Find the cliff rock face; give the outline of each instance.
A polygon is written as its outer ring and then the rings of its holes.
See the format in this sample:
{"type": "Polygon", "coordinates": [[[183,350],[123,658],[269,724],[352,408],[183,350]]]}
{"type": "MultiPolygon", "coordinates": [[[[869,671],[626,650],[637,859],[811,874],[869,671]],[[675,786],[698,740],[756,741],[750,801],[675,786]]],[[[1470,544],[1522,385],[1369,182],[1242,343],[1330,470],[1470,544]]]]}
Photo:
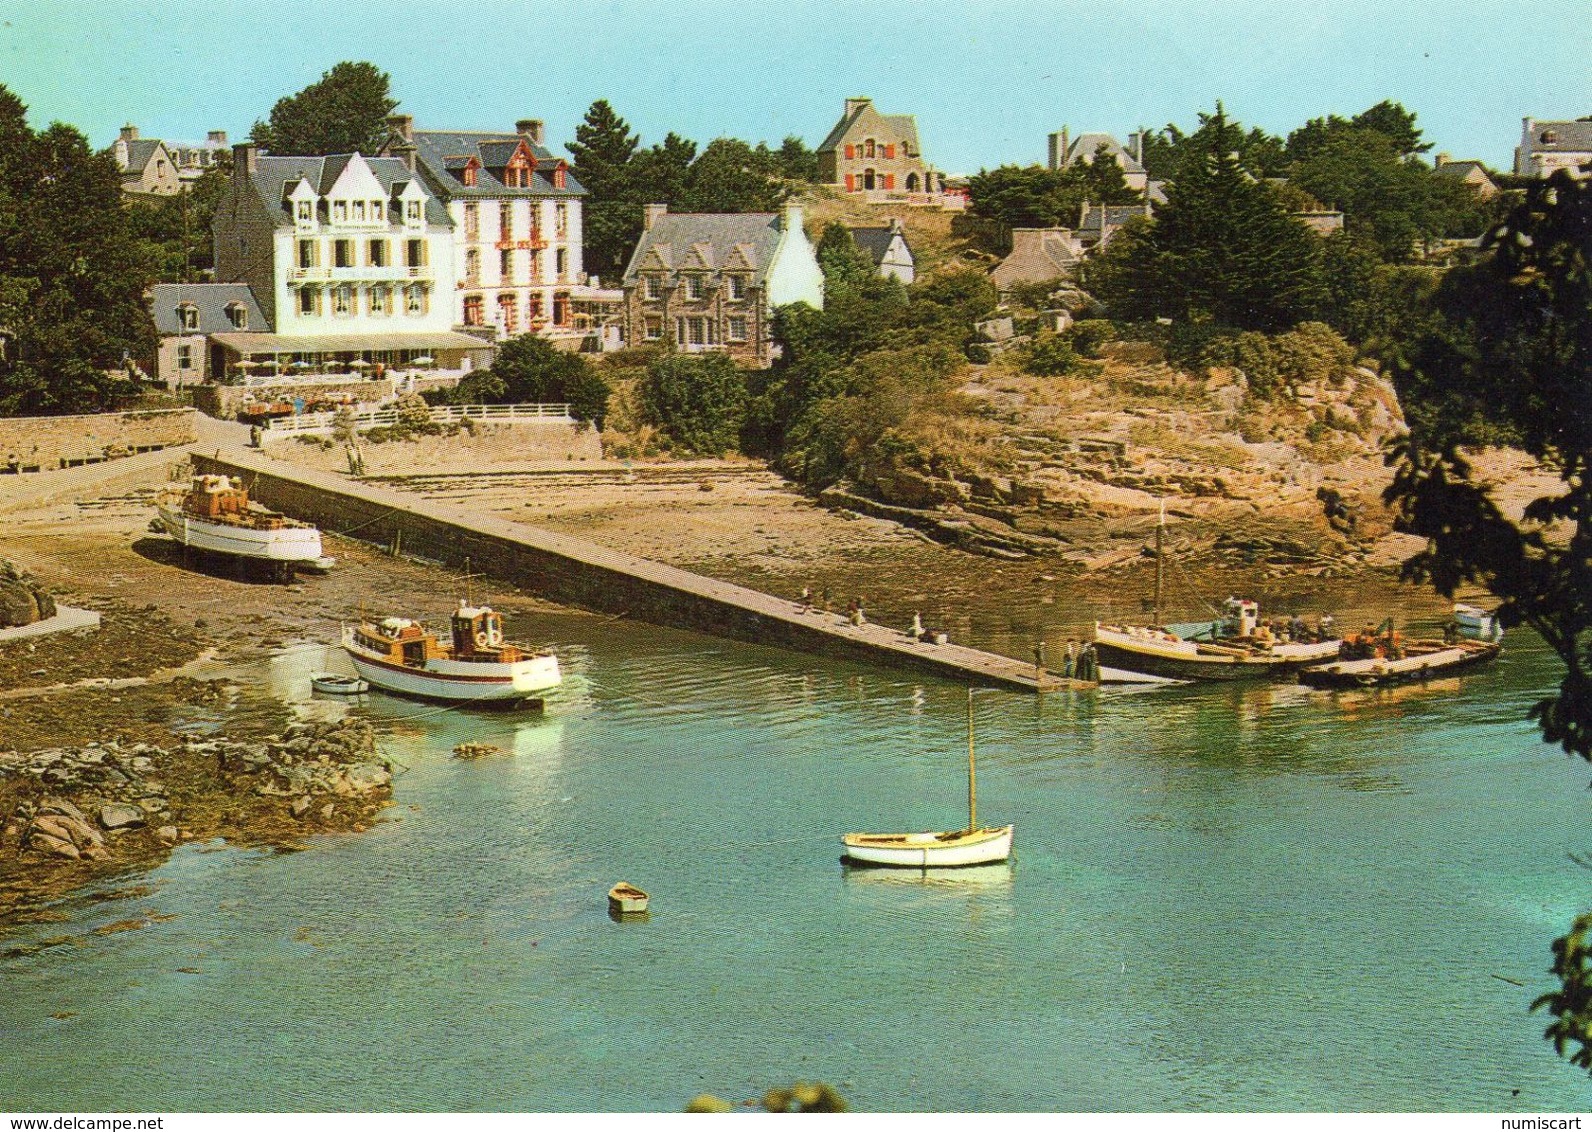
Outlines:
{"type": "Polygon", "coordinates": [[[0,561],[0,628],[28,625],[53,616],[56,611],[54,600],[30,574],[10,562],[0,561]]]}

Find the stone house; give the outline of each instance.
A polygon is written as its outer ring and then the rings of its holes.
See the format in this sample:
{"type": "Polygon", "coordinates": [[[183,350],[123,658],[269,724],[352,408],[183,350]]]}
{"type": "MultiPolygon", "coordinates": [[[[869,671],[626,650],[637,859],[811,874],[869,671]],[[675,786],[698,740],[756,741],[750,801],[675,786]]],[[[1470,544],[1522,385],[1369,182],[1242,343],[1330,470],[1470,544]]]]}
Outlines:
{"type": "Polygon", "coordinates": [[[1086,251],[1071,229],[1059,228],[1039,229],[1023,228],[1011,230],[1012,250],[991,274],[991,280],[1002,295],[1008,295],[1015,285],[1074,279],[1086,251]]]}
{"type": "Polygon", "coordinates": [[[585,316],[594,299],[582,267],[582,202],[586,192],[570,173],[568,162],[546,148],[543,121],[522,118],[511,133],[414,130],[412,116],[396,115],[388,119],[391,134],[381,153],[409,161],[434,197],[445,206],[453,225],[455,251],[452,277],[447,288],[453,323],[470,328],[491,327],[501,338],[528,332],[555,339],[584,336],[588,329],[585,316]]]}
{"type": "Polygon", "coordinates": [[[1568,169],[1576,176],[1587,176],[1586,166],[1592,165],[1592,117],[1569,121],[1537,121],[1528,117],[1523,120],[1521,143],[1515,150],[1514,172],[1521,176],[1545,178],[1558,169],[1568,169]]]}
{"type": "MultiPolygon", "coordinates": [[[[209,347],[211,335],[232,332],[269,333],[272,329],[249,286],[242,284],[157,284],[150,291],[150,308],[159,339],[156,363],[156,378],[170,389],[203,383],[215,379],[209,347]]],[[[216,365],[224,369],[224,360],[217,358],[216,365]]]]}
{"type": "Polygon", "coordinates": [[[1124,147],[1112,135],[1105,133],[1083,133],[1072,139],[1066,126],[1059,131],[1048,136],[1048,168],[1054,171],[1061,170],[1080,163],[1091,164],[1101,155],[1113,160],[1122,168],[1125,182],[1129,188],[1139,192],[1147,192],[1149,185],[1148,173],[1142,165],[1143,151],[1143,132],[1130,133],[1128,146],[1124,147]]]}
{"type": "Polygon", "coordinates": [[[257,374],[261,370],[357,371],[420,367],[444,373],[468,371],[490,347],[479,337],[455,332],[454,230],[446,207],[406,160],[349,154],[325,156],[261,155],[252,144],[236,145],[230,194],[217,207],[214,224],[216,282],[248,285],[270,330],[228,330],[211,336],[211,379],[257,374]]]}
{"type": "Polygon", "coordinates": [[[855,243],[872,261],[877,272],[882,277],[893,277],[908,285],[915,281],[915,261],[899,219],[892,219],[887,226],[847,226],[855,243]]]}
{"type": "Polygon", "coordinates": [[[1438,153],[1435,158],[1434,171],[1437,176],[1458,181],[1470,188],[1478,199],[1487,200],[1497,196],[1500,191],[1482,163],[1476,160],[1452,160],[1447,153],[1438,153]]]}
{"type": "Polygon", "coordinates": [[[109,149],[122,174],[122,191],[129,195],[173,195],[186,189],[206,171],[224,160],[227,150],[226,131],[211,131],[205,143],[192,144],[140,137],[138,128],[130,124],[123,127],[116,142],[109,149]]]}
{"type": "Polygon", "coordinates": [[[814,248],[803,229],[801,206],[789,203],[782,213],[670,214],[662,203],[646,206],[643,233],[623,276],[625,343],[630,346],[658,345],[685,352],[726,352],[738,365],[766,369],[774,359],[772,319],[775,308],[800,301],[820,309],[823,305],[823,277],[814,248]]]}
{"type": "Polygon", "coordinates": [[[921,152],[915,118],[910,115],[882,115],[869,97],[846,98],[842,116],[817,150],[820,182],[851,192],[939,193],[943,187],[943,177],[926,163],[921,152]]]}

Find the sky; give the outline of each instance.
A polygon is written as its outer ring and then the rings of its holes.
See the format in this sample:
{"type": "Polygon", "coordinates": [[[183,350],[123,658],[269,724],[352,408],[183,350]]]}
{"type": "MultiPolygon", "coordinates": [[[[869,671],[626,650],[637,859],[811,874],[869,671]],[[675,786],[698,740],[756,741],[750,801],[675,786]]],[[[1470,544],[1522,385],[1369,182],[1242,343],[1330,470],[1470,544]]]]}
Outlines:
{"type": "Polygon", "coordinates": [[[390,74],[392,94],[421,129],[510,130],[519,118],[543,118],[551,145],[567,142],[591,102],[605,98],[649,145],[671,130],[704,144],[718,135],[777,143],[791,133],[816,146],[836,122],[846,96],[869,95],[884,114],[915,113],[926,160],[948,174],[1045,160],[1047,134],[1062,129],[1116,134],[1174,122],[1187,129],[1222,99],[1230,117],[1283,135],[1314,116],[1354,114],[1387,97],[1414,111],[1434,150],[1508,169],[1525,115],[1541,120],[1592,115],[1592,0],[1138,0],[671,0],[160,0],[0,0],[0,82],[28,103],[35,129],[57,120],[77,126],[97,145],[109,145],[125,122],[146,136],[193,142],[220,128],[235,142],[282,97],[304,88],[341,60],[369,60],[390,74]]]}

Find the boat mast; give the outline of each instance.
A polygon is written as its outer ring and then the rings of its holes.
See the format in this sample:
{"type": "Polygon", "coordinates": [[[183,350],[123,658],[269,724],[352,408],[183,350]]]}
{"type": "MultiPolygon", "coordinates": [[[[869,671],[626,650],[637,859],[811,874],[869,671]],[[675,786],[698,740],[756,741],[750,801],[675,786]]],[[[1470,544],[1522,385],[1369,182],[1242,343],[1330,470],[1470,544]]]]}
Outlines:
{"type": "Polygon", "coordinates": [[[1155,577],[1153,625],[1158,628],[1161,626],[1161,615],[1164,581],[1164,546],[1165,506],[1163,497],[1160,501],[1160,510],[1155,541],[1156,572],[1155,577]]]}
{"type": "Polygon", "coordinates": [[[974,712],[973,687],[968,688],[968,736],[969,770],[968,798],[969,802],[969,833],[977,829],[976,812],[976,785],[974,739],[974,712]]]}

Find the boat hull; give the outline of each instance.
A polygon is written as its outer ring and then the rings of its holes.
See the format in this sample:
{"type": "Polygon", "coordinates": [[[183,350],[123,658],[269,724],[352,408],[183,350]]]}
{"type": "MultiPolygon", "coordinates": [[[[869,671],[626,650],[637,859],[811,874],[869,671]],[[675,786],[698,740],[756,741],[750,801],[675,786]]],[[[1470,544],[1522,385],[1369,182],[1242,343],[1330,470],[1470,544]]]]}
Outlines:
{"type": "Polygon", "coordinates": [[[1474,606],[1456,603],[1453,612],[1453,618],[1461,633],[1469,637],[1487,640],[1499,640],[1503,633],[1496,615],[1474,606]]]}
{"type": "Polygon", "coordinates": [[[493,663],[432,659],[423,665],[400,665],[367,654],[355,644],[353,629],[344,629],[343,646],[360,677],[373,686],[389,692],[431,700],[456,703],[510,703],[529,699],[561,684],[561,675],[556,657],[548,654],[510,663],[493,663]]]}
{"type": "Polygon", "coordinates": [[[1465,642],[1453,647],[1396,660],[1373,658],[1339,662],[1307,668],[1299,673],[1299,682],[1312,687],[1329,689],[1369,688],[1425,681],[1484,664],[1496,659],[1502,648],[1496,643],[1465,642]]]}
{"type": "Polygon", "coordinates": [[[293,526],[267,530],[207,521],[190,516],[180,509],[161,504],[157,506],[158,522],[162,529],[185,546],[204,551],[277,563],[316,563],[322,558],[321,535],[317,528],[305,526],[293,526]]]}
{"type": "Polygon", "coordinates": [[[1274,680],[1291,678],[1303,668],[1336,658],[1340,647],[1337,641],[1276,645],[1270,653],[1242,656],[1225,653],[1202,654],[1192,641],[1164,642],[1151,638],[1142,639],[1102,628],[1096,630],[1095,649],[1101,665],[1168,679],[1193,681],[1274,680]]]}
{"type": "Polygon", "coordinates": [[[851,834],[843,836],[844,860],[855,865],[920,869],[964,867],[997,863],[1008,860],[1011,854],[1014,826],[982,829],[971,833],[851,834]]]}

